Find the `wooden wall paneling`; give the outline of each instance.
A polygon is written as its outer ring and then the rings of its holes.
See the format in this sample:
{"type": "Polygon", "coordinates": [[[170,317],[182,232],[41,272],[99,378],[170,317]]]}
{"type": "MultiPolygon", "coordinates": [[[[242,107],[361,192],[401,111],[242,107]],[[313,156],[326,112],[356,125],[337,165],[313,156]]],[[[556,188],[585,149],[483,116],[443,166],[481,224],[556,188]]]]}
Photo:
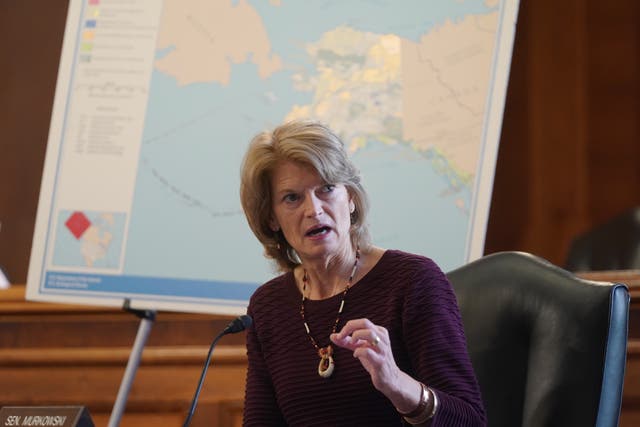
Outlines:
{"type": "Polygon", "coordinates": [[[508,92],[485,249],[485,253],[514,249],[532,252],[560,265],[564,263],[570,242],[575,236],[627,209],[640,204],[640,166],[640,84],[636,76],[640,75],[640,3],[633,0],[619,0],[612,4],[593,0],[560,2],[521,0],[510,83],[508,92]]]}
{"type": "Polygon", "coordinates": [[[588,100],[585,35],[585,5],[579,0],[563,2],[521,0],[510,79],[506,103],[485,251],[490,253],[502,250],[525,250],[544,257],[562,266],[570,239],[587,220],[588,189],[586,183],[588,168],[586,153],[586,104],[588,100]]]}
{"type": "MultiPolygon", "coordinates": [[[[242,401],[229,399],[226,399],[214,402],[201,402],[198,406],[196,411],[191,421],[191,427],[241,427],[242,423],[242,410],[243,406],[242,401]]],[[[121,419],[120,427],[139,427],[143,426],[164,427],[177,427],[183,425],[185,418],[184,413],[166,412],[164,413],[130,413],[121,419]]],[[[109,413],[98,413],[92,416],[96,427],[107,426],[110,415],[109,413]]]]}
{"type": "Polygon", "coordinates": [[[26,276],[47,139],[67,8],[68,0],[23,0],[0,2],[0,61],[0,128],[2,132],[0,141],[0,263],[7,271],[10,280],[15,283],[25,283],[26,276]]]}
{"type": "Polygon", "coordinates": [[[640,3],[634,0],[619,1],[605,4],[593,0],[589,2],[588,24],[590,31],[588,35],[589,53],[589,89],[592,101],[588,104],[589,114],[589,154],[590,173],[588,181],[591,196],[589,208],[592,224],[600,223],[627,209],[640,204],[640,192],[636,190],[640,184],[640,84],[637,79],[640,74],[640,3]]]}
{"type": "MultiPolygon", "coordinates": [[[[133,314],[109,307],[40,303],[24,300],[25,290],[24,285],[15,285],[8,289],[0,291],[0,350],[10,348],[14,349],[48,347],[103,347],[132,346],[140,323],[139,319],[133,314]]],[[[215,335],[225,328],[232,316],[188,313],[158,312],[146,344],[152,346],[188,346],[199,345],[208,346],[215,335]]],[[[244,345],[244,338],[242,334],[235,334],[224,337],[224,343],[232,345],[244,345]]]]}
{"type": "MultiPolygon", "coordinates": [[[[52,364],[41,356],[39,361],[36,356],[20,361],[15,358],[15,363],[6,363],[0,354],[0,375],[7,386],[0,388],[0,402],[4,405],[64,405],[75,404],[87,406],[94,416],[108,417],[113,407],[124,370],[126,360],[109,359],[109,348],[96,349],[77,349],[78,353],[88,353],[76,358],[85,362],[77,363],[73,355],[66,351],[69,362],[63,366],[52,364]]],[[[135,378],[128,398],[124,419],[136,418],[149,415],[167,415],[183,420],[191,402],[202,367],[207,348],[201,346],[196,357],[182,357],[179,365],[170,360],[168,364],[161,361],[148,363],[144,356],[135,378]]],[[[244,380],[246,369],[246,359],[239,358],[233,363],[221,363],[214,355],[213,364],[209,370],[199,401],[202,407],[215,407],[228,402],[242,402],[244,395],[244,380]]],[[[170,353],[175,349],[167,348],[165,352],[170,353]]],[[[154,425],[146,422],[138,425],[154,425]]],[[[117,351],[121,356],[124,351],[117,351]]]]}
{"type": "Polygon", "coordinates": [[[525,102],[529,78],[527,45],[530,34],[529,21],[526,17],[526,9],[520,7],[514,43],[510,74],[506,97],[502,130],[498,150],[491,202],[486,235],[484,253],[488,254],[509,248],[521,248],[523,243],[523,231],[526,230],[529,218],[528,178],[532,171],[528,162],[527,149],[529,139],[526,131],[528,119],[528,103],[525,102]]]}
{"type": "MultiPolygon", "coordinates": [[[[587,35],[589,33],[587,19],[587,7],[584,0],[572,0],[575,11],[575,43],[573,47],[575,64],[574,72],[575,80],[573,106],[575,121],[573,140],[567,140],[563,143],[574,148],[567,160],[574,166],[573,174],[576,179],[572,181],[575,185],[573,197],[568,197],[573,204],[573,209],[564,220],[565,233],[559,249],[558,257],[555,261],[557,265],[563,266],[567,259],[570,244],[573,239],[589,222],[589,215],[588,206],[590,189],[588,185],[589,168],[588,157],[588,126],[589,120],[587,107],[589,102],[588,81],[589,77],[588,60],[589,53],[587,35]]],[[[556,179],[563,179],[561,175],[556,179]]]]}
{"type": "MultiPolygon", "coordinates": [[[[50,405],[79,404],[87,406],[98,426],[106,426],[131,352],[139,321],[133,314],[112,308],[31,302],[24,300],[24,286],[14,286],[7,290],[0,290],[0,379],[0,405],[50,405]]],[[[231,321],[231,316],[159,312],[142,355],[142,360],[133,382],[123,420],[122,427],[145,425],[174,426],[182,424],[195,390],[211,340],[231,321]]],[[[238,416],[238,402],[243,402],[246,359],[244,333],[223,337],[217,348],[203,388],[197,414],[192,423],[193,427],[211,425],[213,420],[226,420],[224,426],[233,425],[238,416]]]]}
{"type": "Polygon", "coordinates": [[[531,253],[542,254],[552,262],[562,264],[570,238],[569,228],[582,209],[576,207],[585,200],[580,189],[584,166],[580,162],[580,151],[585,143],[579,139],[584,136],[585,121],[576,105],[584,98],[584,80],[581,76],[584,69],[582,52],[584,39],[581,8],[581,0],[558,2],[546,0],[541,2],[529,3],[529,17],[532,21],[531,27],[536,29],[529,39],[530,65],[530,84],[527,96],[530,106],[529,134],[531,139],[529,152],[533,173],[530,177],[530,205],[531,215],[526,236],[526,247],[531,253]]]}
{"type": "Polygon", "coordinates": [[[229,400],[218,402],[218,426],[241,427],[243,419],[244,399],[240,400],[233,400],[229,400]]]}
{"type": "MultiPolygon", "coordinates": [[[[55,313],[43,313],[36,316],[15,315],[9,316],[0,313],[0,348],[17,348],[60,347],[109,346],[132,346],[139,326],[139,319],[132,314],[118,313],[79,313],[75,314],[55,313]]],[[[152,346],[175,345],[185,346],[192,345],[208,345],[215,335],[230,322],[225,318],[211,318],[204,315],[184,315],[160,312],[149,333],[148,344],[152,346]]],[[[225,343],[238,345],[243,343],[242,335],[230,335],[224,338],[225,343]]]]}

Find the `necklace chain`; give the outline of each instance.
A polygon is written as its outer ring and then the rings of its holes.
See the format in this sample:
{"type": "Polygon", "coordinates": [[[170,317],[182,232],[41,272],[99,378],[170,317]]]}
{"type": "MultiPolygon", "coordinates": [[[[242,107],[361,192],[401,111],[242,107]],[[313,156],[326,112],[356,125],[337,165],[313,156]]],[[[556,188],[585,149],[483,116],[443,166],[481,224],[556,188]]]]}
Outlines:
{"type": "MultiPolygon", "coordinates": [[[[305,300],[307,299],[305,295],[309,282],[309,277],[306,269],[304,269],[302,281],[303,283],[301,304],[300,309],[300,313],[307,335],[309,338],[311,343],[318,352],[318,354],[321,359],[321,366],[324,362],[329,363],[329,359],[331,359],[331,370],[321,370],[319,367],[319,374],[324,377],[330,376],[333,370],[332,348],[330,343],[325,347],[320,347],[312,335],[305,316],[305,300]]],[[[356,256],[351,273],[343,291],[341,300],[336,318],[332,328],[332,333],[336,332],[344,307],[346,295],[351,286],[358,267],[360,256],[359,247],[356,250],[356,256]]]]}

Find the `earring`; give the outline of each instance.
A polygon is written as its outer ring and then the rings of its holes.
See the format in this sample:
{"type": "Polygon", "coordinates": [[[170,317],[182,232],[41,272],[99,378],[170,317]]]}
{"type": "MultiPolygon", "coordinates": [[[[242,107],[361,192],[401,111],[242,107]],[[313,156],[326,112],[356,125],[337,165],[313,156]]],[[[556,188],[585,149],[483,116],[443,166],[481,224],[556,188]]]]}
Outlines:
{"type": "Polygon", "coordinates": [[[298,265],[302,263],[296,251],[291,247],[289,247],[286,252],[287,252],[287,258],[293,263],[298,265]]]}

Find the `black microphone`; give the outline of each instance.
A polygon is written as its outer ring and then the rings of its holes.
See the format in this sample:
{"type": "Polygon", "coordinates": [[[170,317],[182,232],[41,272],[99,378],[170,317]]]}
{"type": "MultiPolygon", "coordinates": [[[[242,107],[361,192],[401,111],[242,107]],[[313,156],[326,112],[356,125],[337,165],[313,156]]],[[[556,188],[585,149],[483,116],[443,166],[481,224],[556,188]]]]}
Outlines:
{"type": "Polygon", "coordinates": [[[220,335],[221,336],[232,333],[231,334],[243,331],[248,328],[252,326],[252,318],[247,315],[241,315],[230,322],[220,335]]]}
{"type": "Polygon", "coordinates": [[[247,315],[241,315],[229,323],[223,331],[216,336],[210,346],[202,372],[198,383],[197,388],[190,407],[189,412],[185,421],[182,427],[188,427],[194,414],[199,396],[210,362],[214,348],[219,340],[221,338],[225,335],[241,332],[252,325],[252,318],[247,315]]]}

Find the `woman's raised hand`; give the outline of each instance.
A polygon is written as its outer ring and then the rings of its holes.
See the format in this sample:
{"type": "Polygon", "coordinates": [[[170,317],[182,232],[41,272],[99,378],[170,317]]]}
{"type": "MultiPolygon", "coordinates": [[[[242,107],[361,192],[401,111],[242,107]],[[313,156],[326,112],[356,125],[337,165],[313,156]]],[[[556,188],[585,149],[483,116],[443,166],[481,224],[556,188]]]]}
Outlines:
{"type": "Polygon", "coordinates": [[[330,336],[331,341],[336,345],[353,351],[353,355],[359,360],[370,376],[374,387],[386,395],[397,387],[400,371],[394,360],[387,329],[373,323],[368,318],[349,320],[340,331],[330,336]]]}

